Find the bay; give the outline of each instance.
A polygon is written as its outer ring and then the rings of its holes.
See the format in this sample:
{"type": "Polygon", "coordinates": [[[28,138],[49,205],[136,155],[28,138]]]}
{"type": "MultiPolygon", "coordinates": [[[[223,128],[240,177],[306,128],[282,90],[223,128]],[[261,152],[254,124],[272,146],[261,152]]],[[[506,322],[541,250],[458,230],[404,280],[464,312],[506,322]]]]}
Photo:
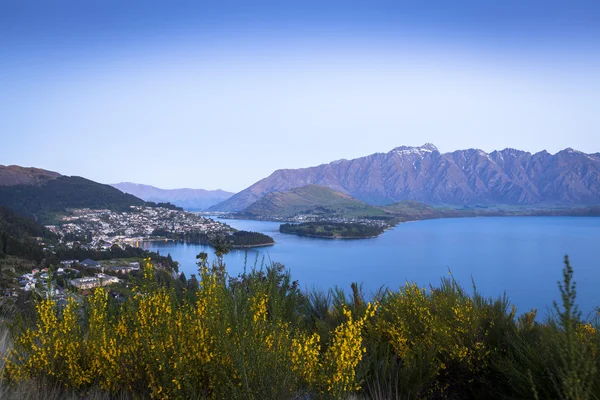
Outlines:
{"type": "MultiPolygon", "coordinates": [[[[356,240],[334,240],[302,237],[279,233],[279,223],[247,220],[222,220],[238,229],[262,232],[273,237],[277,243],[275,246],[245,250],[234,250],[224,257],[229,274],[235,275],[250,268],[272,262],[283,263],[304,289],[342,287],[348,291],[352,282],[362,283],[366,292],[371,293],[382,286],[397,289],[406,282],[414,282],[423,287],[439,284],[441,278],[451,273],[458,282],[470,290],[474,281],[478,291],[487,296],[501,296],[505,292],[520,313],[536,307],[541,315],[546,315],[554,300],[559,301],[560,297],[557,281],[561,280],[564,256],[569,255],[577,284],[578,303],[585,316],[600,304],[600,217],[488,217],[483,218],[441,219],[402,223],[377,238],[356,240]]],[[[142,247],[164,255],[171,254],[173,259],[180,262],[180,270],[188,277],[197,271],[195,256],[203,250],[213,256],[211,247],[177,242],[145,242],[142,247]]]]}

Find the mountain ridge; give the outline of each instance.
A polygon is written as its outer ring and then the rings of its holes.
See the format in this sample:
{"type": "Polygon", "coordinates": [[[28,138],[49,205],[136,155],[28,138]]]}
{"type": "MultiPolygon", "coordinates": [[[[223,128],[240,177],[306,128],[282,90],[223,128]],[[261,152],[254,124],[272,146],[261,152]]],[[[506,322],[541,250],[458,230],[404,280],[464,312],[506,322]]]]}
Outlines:
{"type": "Polygon", "coordinates": [[[310,184],[326,186],[373,205],[384,205],[406,200],[412,200],[433,205],[454,205],[458,206],[484,204],[528,205],[551,204],[567,206],[600,204],[600,153],[587,154],[570,148],[551,154],[544,150],[533,154],[529,152],[508,148],[487,153],[479,149],[458,150],[442,154],[433,144],[427,143],[419,147],[399,146],[386,153],[377,153],[349,160],[344,159],[308,168],[278,170],[209,210],[230,212],[241,211],[268,193],[285,191],[310,184]]]}
{"type": "Polygon", "coordinates": [[[176,189],[162,189],[154,186],[130,182],[122,182],[109,185],[125,193],[133,195],[146,201],[159,202],[169,202],[173,204],[187,209],[198,210],[202,210],[225,200],[235,194],[233,193],[218,189],[214,190],[184,188],[176,189]]]}

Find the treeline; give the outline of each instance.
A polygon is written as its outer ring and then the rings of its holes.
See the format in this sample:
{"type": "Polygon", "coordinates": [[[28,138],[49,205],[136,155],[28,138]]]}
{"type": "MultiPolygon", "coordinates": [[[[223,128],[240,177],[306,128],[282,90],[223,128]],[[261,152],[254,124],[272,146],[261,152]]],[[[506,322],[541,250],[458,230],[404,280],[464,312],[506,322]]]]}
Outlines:
{"type": "Polygon", "coordinates": [[[8,255],[38,262],[44,258],[44,253],[42,247],[35,238],[39,237],[48,242],[55,242],[57,238],[54,234],[39,224],[31,218],[25,217],[16,213],[7,207],[0,205],[0,258],[8,255]]]}
{"type": "Polygon", "coordinates": [[[57,264],[62,260],[78,260],[91,259],[96,261],[129,258],[150,258],[151,261],[158,263],[175,271],[178,271],[178,262],[173,260],[170,255],[163,256],[155,252],[152,252],[139,247],[127,246],[124,249],[117,245],[113,245],[110,249],[106,250],[89,249],[78,246],[71,248],[63,246],[58,246],[54,248],[54,253],[47,254],[47,263],[52,264],[57,264]]]}
{"type": "Polygon", "coordinates": [[[338,237],[345,238],[362,238],[378,236],[384,231],[384,227],[355,223],[314,222],[304,222],[306,223],[292,224],[288,223],[280,225],[280,232],[283,233],[330,238],[334,238],[338,237]]]}
{"type": "Polygon", "coordinates": [[[246,231],[240,230],[242,231],[237,231],[232,234],[232,247],[241,246],[255,246],[259,245],[272,244],[274,243],[274,239],[267,235],[258,232],[254,232],[246,231]]]}
{"type": "Polygon", "coordinates": [[[195,244],[208,245],[211,238],[211,236],[206,233],[198,231],[178,232],[174,232],[164,229],[160,228],[154,230],[151,235],[154,236],[162,237],[178,241],[183,241],[189,243],[195,244]]]}
{"type": "Polygon", "coordinates": [[[226,235],[222,234],[209,234],[198,231],[193,231],[182,233],[173,232],[163,229],[157,229],[153,231],[152,235],[194,244],[209,245],[214,247],[213,244],[217,236],[225,236],[221,240],[227,243],[229,247],[257,246],[262,245],[273,244],[274,240],[272,237],[258,232],[243,231],[235,231],[234,233],[226,235]]]}

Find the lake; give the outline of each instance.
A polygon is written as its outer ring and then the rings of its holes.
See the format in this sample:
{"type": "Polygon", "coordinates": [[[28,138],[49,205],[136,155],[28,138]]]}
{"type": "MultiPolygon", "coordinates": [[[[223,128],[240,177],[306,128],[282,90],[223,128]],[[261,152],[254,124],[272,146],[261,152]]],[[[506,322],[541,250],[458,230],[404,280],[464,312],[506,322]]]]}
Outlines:
{"type": "MultiPolygon", "coordinates": [[[[435,285],[450,272],[463,286],[471,288],[473,279],[479,291],[487,296],[501,296],[505,291],[520,313],[536,307],[543,316],[552,306],[552,301],[561,299],[556,281],[561,281],[564,255],[568,254],[575,273],[579,306],[585,315],[600,303],[600,217],[489,217],[484,218],[441,219],[402,223],[377,238],[357,240],[332,240],[302,237],[279,233],[279,223],[243,220],[222,220],[237,229],[262,232],[273,237],[278,244],[274,246],[247,250],[234,250],[224,258],[230,275],[243,272],[245,262],[249,270],[254,264],[279,262],[285,265],[304,288],[318,287],[324,289],[337,285],[348,290],[352,281],[362,283],[368,294],[382,286],[398,288],[407,281],[416,283],[420,286],[435,285]]],[[[145,242],[144,248],[171,256],[180,263],[180,270],[188,277],[197,271],[195,256],[203,250],[213,256],[211,247],[174,242],[145,242]]]]}

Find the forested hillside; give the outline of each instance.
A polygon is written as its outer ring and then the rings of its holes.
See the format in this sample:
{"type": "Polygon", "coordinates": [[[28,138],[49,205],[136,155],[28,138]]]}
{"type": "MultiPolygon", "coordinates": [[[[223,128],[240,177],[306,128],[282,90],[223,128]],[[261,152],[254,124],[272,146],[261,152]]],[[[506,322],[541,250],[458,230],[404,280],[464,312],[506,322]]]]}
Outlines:
{"type": "Polygon", "coordinates": [[[16,213],[4,206],[0,206],[0,258],[4,257],[8,255],[35,261],[39,261],[44,257],[42,249],[39,243],[35,238],[39,238],[47,240],[54,240],[55,236],[45,228],[37,223],[31,218],[22,216],[16,213]]]}

